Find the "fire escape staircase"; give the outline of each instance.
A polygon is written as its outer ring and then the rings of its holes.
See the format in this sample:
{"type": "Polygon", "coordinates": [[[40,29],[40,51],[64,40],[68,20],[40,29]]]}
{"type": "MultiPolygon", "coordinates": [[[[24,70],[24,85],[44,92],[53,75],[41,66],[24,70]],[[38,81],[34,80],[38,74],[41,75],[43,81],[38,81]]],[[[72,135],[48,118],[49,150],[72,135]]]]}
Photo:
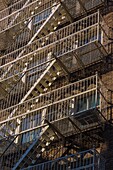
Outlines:
{"type": "MultiPolygon", "coordinates": [[[[32,43],[35,39],[40,37],[40,36],[44,34],[44,35],[48,34],[47,29],[48,27],[50,31],[54,31],[54,28],[58,26],[58,22],[60,21],[62,17],[65,12],[61,6],[61,4],[58,4],[54,9],[47,19],[46,20],[39,29],[33,36],[29,42],[28,41],[28,45],[32,43]]],[[[21,68],[24,70],[23,66],[24,64],[23,62],[21,67],[21,65],[20,65],[21,63],[17,63],[16,67],[15,64],[12,64],[5,72],[1,77],[2,77],[1,80],[6,78],[8,73],[10,73],[8,72],[12,73],[13,76],[14,73],[14,67],[17,71],[18,73],[18,69],[21,68]]],[[[15,74],[17,75],[11,77],[8,82],[7,85],[8,90],[9,89],[12,89],[12,84],[16,84],[20,79],[23,76],[19,74],[15,74]]],[[[17,59],[21,57],[24,54],[25,50],[22,50],[18,56],[17,59]]],[[[0,84],[1,84],[1,89],[2,87],[5,91],[4,87],[5,85],[6,87],[6,81],[4,86],[4,84],[4,82],[3,80],[0,84]]],[[[29,64],[31,62],[30,60],[29,64]]],[[[26,67],[25,65],[24,67],[26,67]]]]}
{"type": "MultiPolygon", "coordinates": [[[[59,61],[56,60],[58,59],[54,59],[47,67],[43,73],[37,80],[22,99],[19,104],[23,103],[24,101],[41,94],[47,91],[48,89],[52,84],[59,76],[60,75],[64,72],[66,73],[65,68],[63,68],[63,64],[62,62],[62,67],[59,62],[59,61]]],[[[3,133],[5,133],[6,136],[10,134],[5,128],[4,126],[0,128],[3,133]]],[[[10,119],[18,110],[19,109],[14,109],[10,115],[9,114],[8,119],[10,119]]],[[[19,125],[21,122],[21,120],[19,120],[16,122],[14,121],[15,126],[19,125]]],[[[9,131],[11,130],[12,132],[12,127],[9,122],[9,131]]]]}
{"type": "Polygon", "coordinates": [[[19,160],[14,166],[12,169],[12,170],[19,169],[27,165],[28,167],[31,163],[32,164],[36,161],[38,154],[39,156],[41,152],[43,152],[46,148],[47,147],[50,145],[52,144],[50,143],[54,140],[53,139],[52,137],[53,133],[48,126],[44,128],[43,128],[39,135],[39,137],[38,137],[34,140],[30,146],[22,156],[19,160]]]}
{"type": "MultiPolygon", "coordinates": [[[[43,73],[37,80],[32,87],[31,87],[23,98],[20,102],[21,103],[30,98],[34,96],[36,96],[43,93],[43,92],[47,91],[47,90],[58,76],[61,74],[62,70],[61,66],[59,66],[59,61],[56,60],[58,59],[53,59],[55,60],[51,61],[43,73]]],[[[53,28],[58,26],[58,23],[64,13],[63,7],[62,9],[60,2],[54,9],[50,15],[42,25],[40,28],[34,35],[28,43],[29,44],[31,44],[39,35],[44,34],[45,34],[45,30],[46,30],[48,26],[52,32],[55,29],[53,28]]],[[[2,78],[6,78],[4,77],[7,76],[8,72],[12,69],[14,65],[11,65],[2,76],[2,78]]],[[[11,79],[10,78],[10,84],[12,88],[12,85],[13,83],[17,82],[18,78],[16,77],[11,79]]],[[[2,131],[4,135],[5,132],[5,135],[9,135],[9,132],[5,129],[4,125],[2,128],[1,126],[1,131],[2,131]]],[[[16,108],[10,115],[8,118],[10,119],[15,113],[17,110],[16,108]]],[[[15,126],[20,125],[20,121],[21,123],[20,119],[18,122],[14,122],[15,126]]],[[[24,49],[19,55],[17,58],[20,58],[24,52],[24,49]]],[[[26,5],[30,2],[28,1],[24,4],[26,5]]],[[[21,14],[19,13],[16,17],[15,19],[21,14]]],[[[17,64],[17,70],[19,66],[17,64]]],[[[10,129],[12,129],[10,125],[9,124],[10,129]]],[[[48,34],[47,31],[46,34],[48,34]]],[[[13,70],[12,73],[13,75],[13,70]]],[[[61,65],[61,62],[60,63],[61,65]]]]}

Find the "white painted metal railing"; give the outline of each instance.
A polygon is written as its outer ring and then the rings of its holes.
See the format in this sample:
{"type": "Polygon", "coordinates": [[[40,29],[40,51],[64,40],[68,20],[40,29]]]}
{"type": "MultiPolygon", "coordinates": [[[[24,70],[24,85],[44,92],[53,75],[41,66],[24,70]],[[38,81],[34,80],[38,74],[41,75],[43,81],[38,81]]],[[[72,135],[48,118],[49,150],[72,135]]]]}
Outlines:
{"type": "MultiPolygon", "coordinates": [[[[65,119],[71,116],[76,116],[76,114],[87,111],[94,108],[98,108],[102,115],[98,116],[104,121],[103,117],[107,118],[107,89],[103,86],[101,82],[96,75],[88,78],[69,85],[63,87],[55,90],[46,94],[32,99],[9,108],[1,111],[0,113],[1,115],[1,131],[2,129],[2,125],[5,126],[6,132],[7,130],[10,135],[10,131],[11,133],[15,134],[16,131],[11,132],[10,128],[11,129],[16,129],[16,124],[13,122],[20,122],[19,125],[21,124],[21,129],[19,133],[24,133],[33,129],[39,128],[41,125],[41,121],[42,113],[46,108],[46,115],[44,118],[48,119],[51,122],[57,121],[61,119],[65,119]],[[14,113],[12,112],[15,111],[14,113]]],[[[93,122],[93,118],[90,119],[90,124],[96,123],[97,122],[93,122]]],[[[85,128],[89,127],[89,123],[86,123],[85,128]]],[[[88,117],[85,121],[87,122],[88,117]]]]}
{"type": "Polygon", "coordinates": [[[2,108],[6,108],[17,103],[18,103],[18,98],[26,93],[32,86],[37,80],[46,68],[49,63],[54,60],[54,55],[59,58],[66,66],[69,71],[72,72],[80,68],[84,65],[85,66],[91,65],[91,64],[103,59],[103,57],[107,55],[108,51],[106,44],[107,42],[107,34],[103,27],[103,21],[98,11],[97,13],[91,15],[59,30],[58,31],[36,41],[30,43],[26,46],[20,49],[1,58],[3,60],[7,62],[0,67],[1,73],[1,85],[6,91],[11,93],[7,98],[7,102],[2,102],[2,108]],[[9,63],[8,58],[12,58],[9,63]],[[86,25],[82,24],[86,22],[86,25]],[[14,96],[17,98],[14,100],[14,96]]]}
{"type": "MultiPolygon", "coordinates": [[[[45,0],[43,3],[39,1],[35,1],[28,5],[27,5],[29,2],[29,0],[28,0],[20,11],[21,12],[14,13],[14,15],[10,20],[7,18],[3,18],[3,21],[1,19],[1,29],[2,29],[0,33],[1,38],[3,39],[2,44],[6,43],[8,50],[7,48],[6,53],[15,49],[17,49],[27,44],[40,27],[41,27],[47,18],[49,19],[48,15],[49,16],[52,13],[57,6],[59,4],[54,1],[47,1],[45,4],[45,0]],[[4,42],[6,37],[7,34],[7,38],[10,39],[10,46],[8,46],[8,42],[4,42]],[[7,20],[5,22],[4,19],[7,20]],[[26,16],[25,14],[26,12],[26,16]]],[[[61,20],[64,22],[64,19],[61,20]]],[[[6,45],[4,48],[6,49],[6,45]]],[[[61,11],[60,11],[61,13],[63,12],[61,11]]],[[[7,16],[10,17],[10,15],[7,16]]],[[[63,17],[61,16],[60,16],[61,18],[63,17]]],[[[1,50],[3,48],[2,46],[1,50]]],[[[11,16],[13,15],[12,13],[11,16]]]]}
{"type": "MultiPolygon", "coordinates": [[[[30,37],[28,37],[29,31],[28,27],[27,26],[29,22],[31,23],[28,19],[28,21],[25,25],[24,22],[18,22],[20,23],[15,25],[16,27],[9,31],[8,35],[10,40],[11,39],[12,39],[11,36],[14,37],[14,43],[13,40],[11,40],[9,41],[12,42],[12,46],[10,43],[9,49],[10,48],[11,51],[19,48],[22,46],[24,46],[28,42],[30,37]],[[18,30],[21,28],[25,29],[24,30],[22,34],[21,33],[22,32],[18,30]],[[18,34],[21,34],[20,38],[19,39],[15,37],[18,37],[18,34]],[[27,36],[28,38],[28,39],[26,38],[27,36]],[[21,39],[21,41],[18,40],[21,39]],[[26,26],[26,30],[25,28],[26,26]],[[23,37],[25,38],[22,38],[23,37]]],[[[64,5],[65,3],[70,14],[75,18],[94,8],[98,8],[100,5],[104,5],[104,0],[99,0],[94,2],[93,0],[87,1],[82,0],[82,6],[81,3],[78,1],[72,0],[70,4],[69,4],[67,0],[65,0],[64,3],[64,5]]],[[[37,26],[31,29],[33,30],[29,32],[31,33],[29,34],[33,34],[36,30],[34,30],[39,28],[42,23],[42,21],[38,23],[37,22],[37,26]]],[[[69,18],[64,16],[62,17],[64,18],[62,23],[66,22],[65,18],[69,18]]],[[[7,24],[7,20],[5,24],[5,21],[2,25],[2,29],[4,24],[5,28],[7,24]]],[[[41,16],[43,18],[44,18],[43,15],[43,11],[42,14],[39,14],[39,18],[41,16]]],[[[33,18],[35,18],[35,15],[33,15],[29,18],[33,17],[32,19],[34,20],[33,18]]],[[[54,1],[55,0],[51,1],[54,5],[54,1]]],[[[61,24],[61,20],[60,23],[58,24],[61,24]]],[[[48,10],[44,11],[47,12],[47,11],[48,10]]],[[[16,23],[18,20],[17,18],[17,20],[16,23]]],[[[4,40],[5,36],[3,39],[4,40]]],[[[10,28],[12,28],[11,26],[10,28]]],[[[39,2],[40,4],[40,1],[39,2]]],[[[21,14],[22,16],[22,13],[21,14]]]]}
{"type": "Polygon", "coordinates": [[[7,9],[9,12],[9,16],[7,13],[6,17],[1,18],[0,23],[1,27],[0,28],[0,33],[1,33],[11,28],[12,27],[13,27],[26,24],[26,22],[30,22],[29,20],[35,16],[36,15],[41,14],[39,13],[44,13],[45,10],[51,7],[51,9],[53,5],[54,7],[55,0],[51,1],[47,0],[45,4],[44,0],[43,2],[38,0],[32,0],[32,1],[30,0],[26,1],[24,0],[24,4],[22,1],[22,4],[19,10],[15,11],[10,14],[10,10],[14,9],[13,8],[12,6],[7,9]],[[6,24],[4,26],[4,23],[8,23],[6,24]]]}
{"type": "MultiPolygon", "coordinates": [[[[71,35],[79,31],[83,31],[81,30],[86,29],[89,27],[94,26],[94,25],[99,23],[100,16],[98,12],[95,13],[84,18],[69,25],[57,31],[53,32],[48,35],[41,38],[40,39],[33,42],[32,43],[25,46],[23,46],[23,47],[11,52],[11,53],[6,54],[8,55],[2,56],[0,58],[0,64],[3,65],[9,63],[17,58],[17,57],[22,50],[25,50],[25,54],[29,54],[31,51],[35,51],[37,49],[43,48],[43,47],[58,41],[71,35]]],[[[102,17],[101,20],[102,21],[103,21],[102,17]]]]}
{"type": "MultiPolygon", "coordinates": [[[[15,71],[17,75],[22,74],[21,69],[22,71],[25,67],[25,63],[32,65],[27,69],[33,69],[32,64],[35,68],[35,64],[36,64],[38,68],[37,62],[41,64],[46,63],[44,62],[49,62],[48,57],[51,54],[49,53],[54,54],[58,57],[62,56],[70,52],[77,50],[82,47],[96,41],[102,44],[102,45],[106,45],[105,42],[103,41],[107,40],[107,33],[104,33],[104,31],[99,24],[96,18],[97,16],[98,18],[98,13],[96,13],[96,14],[89,17],[74,24],[72,24],[63,29],[59,30],[59,31],[54,33],[49,36],[45,37],[34,42],[33,43],[22,48],[1,58],[1,64],[3,60],[5,64],[6,65],[1,65],[1,67],[0,67],[3,71],[9,69],[12,64],[14,65],[10,71],[5,75],[7,76],[1,76],[1,79],[5,77],[8,78],[14,76],[15,76],[14,71],[15,71]],[[77,32],[76,31],[78,25],[88,19],[92,20],[93,16],[95,18],[94,23],[93,25],[89,26],[84,26],[87,28],[81,28],[81,30],[77,32]],[[20,54],[23,49],[24,51],[24,55],[17,59],[13,59],[20,54]],[[57,40],[57,35],[60,36],[57,40]],[[54,43],[54,41],[56,37],[56,41],[54,43]],[[13,60],[11,61],[9,63],[9,60],[13,60]],[[44,44],[44,48],[43,46],[42,44],[44,44]],[[33,50],[32,51],[32,52],[29,51],[33,50]]],[[[107,52],[107,47],[105,46],[103,49],[102,53],[107,52]]],[[[84,65],[88,65],[86,60],[86,64],[84,59],[82,59],[84,63],[84,65]]],[[[99,60],[99,57],[94,60],[99,60]]],[[[82,58],[81,56],[78,57],[82,58]]],[[[102,57],[101,55],[100,58],[102,57]]],[[[89,61],[92,62],[94,61],[89,61]]]]}
{"type": "Polygon", "coordinates": [[[9,6],[6,8],[0,11],[0,19],[2,19],[7,16],[8,16],[9,12],[11,13],[15,12],[20,9],[22,8],[26,1],[27,0],[20,0],[17,2],[18,1],[15,2],[14,0],[14,3],[11,2],[10,6],[9,6]]]}

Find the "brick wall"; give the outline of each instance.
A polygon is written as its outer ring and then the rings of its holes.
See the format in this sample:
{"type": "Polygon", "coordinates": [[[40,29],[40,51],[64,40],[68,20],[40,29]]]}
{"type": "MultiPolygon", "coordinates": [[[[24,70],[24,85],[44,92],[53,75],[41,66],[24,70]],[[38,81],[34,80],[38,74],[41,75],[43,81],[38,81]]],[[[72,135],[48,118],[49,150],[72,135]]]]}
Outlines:
{"type": "MultiPolygon", "coordinates": [[[[102,144],[101,149],[100,149],[102,154],[106,160],[106,170],[113,170],[113,125],[108,124],[108,125],[105,126],[104,137],[105,142],[106,143],[102,144]]],[[[102,80],[107,88],[113,91],[113,71],[111,71],[107,73],[102,75],[102,80]]],[[[104,18],[106,22],[109,27],[109,38],[112,39],[113,37],[113,12],[108,13],[105,17],[104,15],[104,18]]],[[[110,92],[112,91],[108,91],[108,97],[107,97],[109,101],[113,103],[113,93],[110,92]]],[[[109,118],[112,119],[113,117],[113,112],[112,105],[108,111],[108,114],[110,114],[109,118]]],[[[113,45],[112,40],[110,40],[111,46],[110,45],[111,51],[112,53],[113,51],[113,45]]],[[[111,64],[112,64],[111,66],[113,67],[112,65],[113,65],[113,60],[111,60],[111,64]]],[[[111,53],[111,57],[112,59],[112,55],[111,53]]],[[[111,122],[113,122],[112,120],[111,122]]]]}

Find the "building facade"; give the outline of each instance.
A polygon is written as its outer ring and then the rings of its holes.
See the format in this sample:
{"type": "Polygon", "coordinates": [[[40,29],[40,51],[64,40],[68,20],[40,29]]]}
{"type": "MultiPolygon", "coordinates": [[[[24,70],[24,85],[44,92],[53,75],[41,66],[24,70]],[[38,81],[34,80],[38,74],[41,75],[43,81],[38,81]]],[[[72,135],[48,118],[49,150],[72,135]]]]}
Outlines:
{"type": "Polygon", "coordinates": [[[90,170],[113,170],[113,132],[112,109],[113,103],[112,99],[113,95],[113,60],[112,56],[113,28],[113,0],[11,0],[0,0],[0,169],[3,170],[90,170]]]}

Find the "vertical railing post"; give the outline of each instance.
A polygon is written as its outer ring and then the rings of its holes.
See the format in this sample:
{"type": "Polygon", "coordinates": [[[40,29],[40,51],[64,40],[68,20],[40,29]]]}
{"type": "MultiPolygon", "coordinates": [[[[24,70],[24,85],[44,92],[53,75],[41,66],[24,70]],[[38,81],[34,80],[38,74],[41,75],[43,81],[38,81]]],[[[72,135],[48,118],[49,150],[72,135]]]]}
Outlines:
{"type": "Polygon", "coordinates": [[[97,28],[97,39],[99,42],[100,34],[99,36],[100,30],[100,14],[99,16],[100,13],[98,9],[98,16],[97,23],[98,21],[97,28]]]}
{"type": "Polygon", "coordinates": [[[96,71],[96,88],[95,101],[95,107],[96,109],[97,105],[98,101],[97,103],[98,97],[98,73],[96,71]]]}

